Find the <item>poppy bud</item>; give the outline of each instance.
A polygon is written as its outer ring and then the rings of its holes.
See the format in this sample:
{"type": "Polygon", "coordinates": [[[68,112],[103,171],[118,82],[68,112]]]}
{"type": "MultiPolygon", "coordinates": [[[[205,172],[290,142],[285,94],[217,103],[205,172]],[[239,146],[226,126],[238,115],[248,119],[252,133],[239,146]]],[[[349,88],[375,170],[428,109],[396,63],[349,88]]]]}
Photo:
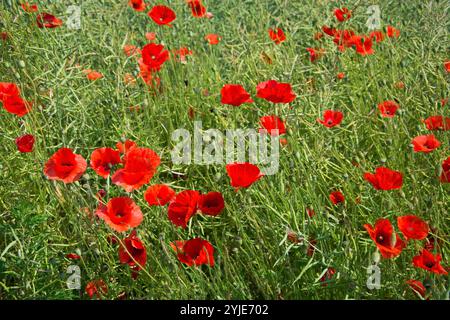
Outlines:
{"type": "Polygon", "coordinates": [[[380,254],[378,250],[376,251],[372,254],[372,261],[376,264],[378,264],[380,260],[380,254]]]}
{"type": "Polygon", "coordinates": [[[22,60],[21,59],[18,63],[21,68],[25,68],[25,62],[22,60]]]}

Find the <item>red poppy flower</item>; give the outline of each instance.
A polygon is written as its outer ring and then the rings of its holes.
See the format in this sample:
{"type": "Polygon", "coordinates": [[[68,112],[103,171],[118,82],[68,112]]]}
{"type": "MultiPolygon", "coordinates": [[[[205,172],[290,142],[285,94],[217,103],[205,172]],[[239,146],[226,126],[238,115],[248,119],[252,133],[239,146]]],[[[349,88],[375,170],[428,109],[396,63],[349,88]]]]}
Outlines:
{"type": "Polygon", "coordinates": [[[260,170],[256,165],[249,163],[234,163],[226,165],[226,169],[227,173],[230,178],[231,182],[231,186],[237,190],[240,188],[247,188],[252,185],[255,181],[259,180],[263,175],[260,170]]]}
{"type": "Polygon", "coordinates": [[[124,45],[123,48],[123,52],[124,52],[126,56],[130,57],[131,56],[140,55],[141,53],[141,49],[133,45],[124,45]]]}
{"type": "Polygon", "coordinates": [[[83,70],[83,72],[86,75],[87,79],[93,81],[103,78],[103,74],[97,71],[90,69],[83,70]]]}
{"type": "Polygon", "coordinates": [[[397,110],[398,110],[399,106],[395,101],[389,100],[378,104],[378,108],[380,112],[382,117],[386,117],[390,118],[394,117],[397,110]]]}
{"type": "Polygon", "coordinates": [[[425,221],[418,217],[413,215],[407,215],[405,216],[401,216],[397,218],[398,227],[403,234],[406,240],[411,239],[421,240],[425,239],[428,235],[429,229],[428,225],[425,221]]]}
{"type": "Polygon", "coordinates": [[[166,185],[162,184],[154,184],[156,185],[149,186],[144,195],[144,197],[147,202],[150,206],[163,206],[165,205],[175,197],[175,192],[173,189],[166,185]]]}
{"type": "Polygon", "coordinates": [[[30,13],[39,11],[38,10],[38,6],[35,4],[32,5],[27,2],[26,2],[22,4],[21,5],[21,6],[24,11],[30,13]]]}
{"type": "Polygon", "coordinates": [[[432,151],[440,146],[440,143],[433,134],[429,134],[431,135],[424,135],[416,137],[412,140],[413,148],[414,148],[414,152],[419,152],[428,153],[432,151]]]}
{"type": "Polygon", "coordinates": [[[68,253],[70,254],[66,254],[65,257],[68,259],[74,260],[78,260],[82,258],[77,254],[73,253],[68,253]]]}
{"type": "Polygon", "coordinates": [[[175,243],[171,243],[171,247],[177,252],[177,256],[179,261],[189,266],[193,265],[198,266],[205,264],[210,265],[208,266],[213,267],[215,263],[214,258],[214,249],[212,245],[206,240],[199,238],[189,240],[185,241],[176,241],[175,243]]]}
{"type": "Polygon", "coordinates": [[[336,272],[335,268],[329,267],[324,275],[320,278],[320,282],[322,282],[322,286],[327,286],[329,282],[330,282],[333,277],[333,276],[336,272]]]}
{"type": "Polygon", "coordinates": [[[126,153],[123,159],[124,168],[117,170],[112,177],[112,181],[113,183],[122,187],[128,192],[139,189],[143,185],[148,183],[156,172],[157,168],[160,163],[160,158],[154,151],[148,148],[131,147],[126,153]]]}
{"type": "Polygon", "coordinates": [[[200,195],[200,197],[198,203],[198,207],[201,212],[202,213],[207,215],[216,216],[220,214],[224,208],[224,200],[222,194],[219,192],[210,192],[205,195],[200,195]]]}
{"type": "Polygon", "coordinates": [[[335,17],[336,17],[338,21],[342,22],[347,20],[351,18],[352,11],[349,10],[345,7],[341,8],[343,9],[338,8],[334,10],[335,17]]]}
{"type": "MultiPolygon", "coordinates": [[[[357,46],[354,42],[354,40],[358,40],[358,38],[354,39],[355,33],[351,30],[336,30],[335,29],[333,42],[338,46],[339,51],[343,52],[346,48],[348,48],[352,46],[357,46]]],[[[361,46],[361,41],[359,41],[359,45],[361,46]]],[[[362,49],[364,48],[360,48],[360,52],[362,49]]]]}
{"type": "Polygon", "coordinates": [[[117,142],[116,145],[117,150],[122,154],[126,153],[127,152],[133,147],[137,146],[136,143],[128,139],[123,143],[121,142],[117,142]]]}
{"type": "Polygon", "coordinates": [[[163,5],[156,5],[148,12],[148,16],[156,23],[159,25],[165,25],[172,26],[170,23],[176,19],[176,15],[174,11],[168,7],[163,5]]]}
{"type": "Polygon", "coordinates": [[[87,283],[85,290],[86,294],[92,299],[94,295],[99,299],[101,299],[101,295],[106,295],[108,291],[108,289],[106,283],[101,279],[97,280],[94,280],[87,283]]]}
{"type": "Polygon", "coordinates": [[[364,56],[365,55],[373,54],[374,52],[373,48],[372,47],[373,44],[372,39],[364,35],[360,36],[361,35],[353,35],[348,41],[349,46],[354,46],[357,53],[364,56]]]}
{"type": "Polygon", "coordinates": [[[440,182],[445,183],[450,183],[450,157],[447,158],[447,159],[443,161],[442,166],[442,172],[440,176],[440,182]]]}
{"type": "Polygon", "coordinates": [[[335,191],[333,192],[331,192],[329,196],[330,199],[333,204],[336,205],[340,203],[344,203],[345,202],[345,198],[341,191],[335,191]]]}
{"type": "Polygon", "coordinates": [[[306,253],[309,256],[313,256],[314,253],[316,249],[317,245],[317,240],[313,238],[310,238],[308,241],[308,245],[306,253]]]}
{"type": "Polygon", "coordinates": [[[386,32],[387,36],[391,38],[393,37],[398,38],[400,34],[400,30],[397,29],[392,26],[388,25],[390,26],[387,26],[387,28],[386,32]]]}
{"type": "Polygon", "coordinates": [[[200,195],[198,191],[192,190],[185,190],[176,195],[175,197],[169,205],[168,210],[168,217],[171,222],[177,226],[184,228],[186,228],[187,224],[190,219],[196,212],[198,207],[198,203],[200,195]]]}
{"type": "Polygon", "coordinates": [[[75,154],[70,148],[62,148],[52,155],[45,165],[44,172],[48,179],[53,180],[59,180],[65,183],[71,183],[76,181],[80,178],[87,168],[87,164],[85,159],[80,155],[75,154]]]}
{"type": "Polygon", "coordinates": [[[147,261],[147,254],[146,249],[143,244],[141,240],[136,236],[136,230],[133,230],[129,236],[123,240],[119,248],[119,261],[123,264],[128,264],[132,270],[132,275],[133,279],[136,279],[140,270],[144,267],[147,261]]]}
{"type": "Polygon", "coordinates": [[[424,269],[433,273],[447,275],[448,273],[440,263],[440,262],[442,258],[440,254],[432,255],[434,254],[425,249],[423,249],[420,255],[414,256],[413,259],[413,265],[416,267],[424,269]]]}
{"type": "Polygon", "coordinates": [[[326,34],[330,36],[335,36],[335,35],[337,31],[336,29],[329,27],[325,25],[322,27],[322,31],[326,34]]]}
{"type": "Polygon", "coordinates": [[[310,58],[309,56],[311,62],[314,62],[322,56],[324,52],[324,50],[322,49],[306,48],[310,56],[310,58]]]}
{"type": "Polygon", "coordinates": [[[250,103],[254,102],[251,97],[249,93],[244,89],[242,85],[234,84],[225,84],[221,90],[221,102],[222,104],[226,104],[234,106],[239,106],[244,103],[250,103]]]}
{"type": "Polygon", "coordinates": [[[141,224],[143,219],[143,215],[138,205],[136,205],[132,199],[128,197],[117,197],[111,199],[105,207],[102,203],[96,211],[96,215],[105,221],[110,227],[119,232],[127,231],[128,229],[136,227],[141,224]]]}
{"type": "Polygon", "coordinates": [[[151,43],[144,46],[142,50],[142,55],[143,63],[149,67],[151,71],[159,71],[164,62],[169,59],[169,51],[164,49],[164,45],[151,43]]]}
{"type": "Polygon", "coordinates": [[[271,29],[268,30],[269,36],[276,44],[280,44],[286,40],[286,37],[282,29],[278,28],[274,29],[269,28],[271,29]]]}
{"type": "Polygon", "coordinates": [[[15,142],[18,149],[21,153],[25,153],[32,152],[35,140],[34,136],[30,134],[25,134],[27,135],[24,135],[15,139],[15,142]]]}
{"type": "Polygon", "coordinates": [[[148,32],[145,34],[145,38],[149,41],[154,41],[156,38],[156,33],[154,32],[148,32]]]}
{"type": "Polygon", "coordinates": [[[222,37],[216,34],[208,34],[205,36],[205,40],[211,45],[216,45],[221,41],[222,37]]]}
{"type": "Polygon", "coordinates": [[[394,234],[394,230],[391,222],[387,219],[378,219],[375,224],[375,229],[369,224],[365,224],[364,227],[373,241],[374,241],[379,250],[381,254],[384,258],[393,258],[399,255],[405,246],[404,241],[396,234],[394,234]]]}
{"type": "Polygon", "coordinates": [[[139,11],[140,12],[145,10],[146,6],[146,3],[145,5],[144,0],[129,0],[128,5],[134,9],[135,11],[139,11]]]}
{"type": "Polygon", "coordinates": [[[406,281],[406,282],[412,290],[418,294],[423,298],[427,297],[426,296],[426,289],[421,281],[411,279],[411,280],[406,281]]]}
{"type": "Polygon", "coordinates": [[[337,78],[341,80],[345,78],[345,73],[341,72],[337,74],[337,78]]]}
{"type": "Polygon", "coordinates": [[[269,80],[264,82],[259,83],[256,88],[257,92],[257,96],[266,100],[273,103],[290,103],[296,98],[296,94],[292,90],[290,83],[280,83],[275,80],[269,80]]]}
{"type": "Polygon", "coordinates": [[[140,71],[139,75],[144,82],[152,88],[159,88],[160,86],[160,78],[154,76],[153,74],[154,70],[150,69],[150,67],[144,63],[142,58],[138,60],[138,62],[140,71]]]}
{"type": "Polygon", "coordinates": [[[41,28],[54,28],[59,27],[63,25],[63,21],[55,16],[48,13],[42,13],[38,15],[36,19],[38,27],[41,28]]]}
{"type": "Polygon", "coordinates": [[[448,60],[444,62],[444,67],[447,72],[450,73],[450,60],[448,60]]]}
{"type": "Polygon", "coordinates": [[[205,17],[206,13],[206,9],[205,7],[200,0],[188,0],[187,3],[191,10],[193,16],[198,18],[203,17],[205,17]]]}
{"type": "Polygon", "coordinates": [[[7,97],[12,96],[19,96],[20,94],[20,89],[18,88],[16,84],[12,83],[0,82],[0,102],[3,102],[7,97]]]}
{"type": "Polygon", "coordinates": [[[31,106],[32,106],[31,102],[28,102],[22,99],[20,96],[16,95],[3,95],[3,101],[2,99],[3,107],[7,112],[17,115],[19,117],[21,117],[27,114],[31,111],[31,106]]]}
{"type": "Polygon", "coordinates": [[[375,173],[375,174],[365,172],[364,179],[372,184],[373,187],[377,190],[390,190],[399,189],[402,187],[403,181],[402,173],[398,171],[395,171],[385,167],[377,167],[375,173]]]}
{"type": "Polygon", "coordinates": [[[442,107],[443,107],[449,102],[449,98],[444,98],[440,100],[441,106],[442,107]]]}
{"type": "Polygon", "coordinates": [[[9,34],[6,32],[0,32],[0,40],[5,41],[9,38],[9,34]]]}
{"type": "Polygon", "coordinates": [[[369,34],[369,38],[372,39],[376,38],[375,39],[377,43],[382,42],[384,39],[384,35],[382,31],[376,30],[374,31],[373,31],[369,34]]]}
{"type": "Polygon", "coordinates": [[[343,118],[343,113],[339,111],[327,110],[326,110],[323,115],[323,120],[321,119],[317,119],[318,122],[329,128],[339,125],[342,122],[343,118]]]}
{"type": "Polygon", "coordinates": [[[99,148],[94,150],[91,155],[90,164],[93,170],[100,176],[106,179],[110,175],[112,167],[117,164],[121,163],[120,152],[111,148],[99,148]]]}
{"type": "Polygon", "coordinates": [[[286,133],[286,130],[284,122],[280,118],[275,115],[270,115],[268,116],[264,116],[260,118],[260,123],[262,127],[260,130],[260,132],[265,129],[266,130],[273,136],[276,136],[281,135],[286,133]],[[272,130],[278,130],[278,132],[272,132],[272,130]]]}
{"type": "Polygon", "coordinates": [[[182,63],[184,64],[188,61],[186,61],[186,57],[193,54],[192,50],[190,50],[186,47],[181,47],[181,48],[177,50],[173,50],[173,54],[176,56],[178,56],[178,60],[182,63]]]}
{"type": "Polygon", "coordinates": [[[430,116],[430,117],[424,120],[424,122],[428,130],[443,130],[445,131],[450,130],[450,117],[436,116],[430,116]]]}

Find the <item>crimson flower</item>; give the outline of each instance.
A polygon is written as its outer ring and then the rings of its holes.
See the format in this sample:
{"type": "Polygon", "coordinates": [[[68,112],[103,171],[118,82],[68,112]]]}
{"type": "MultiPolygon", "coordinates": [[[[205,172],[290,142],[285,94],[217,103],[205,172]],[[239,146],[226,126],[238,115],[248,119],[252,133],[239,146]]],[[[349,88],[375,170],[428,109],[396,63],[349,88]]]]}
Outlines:
{"type": "Polygon", "coordinates": [[[314,62],[318,59],[323,55],[324,51],[323,49],[307,48],[306,49],[310,56],[310,58],[309,56],[311,62],[314,62]]]}
{"type": "Polygon", "coordinates": [[[365,172],[364,179],[372,184],[373,187],[377,190],[388,190],[401,189],[403,182],[403,177],[401,172],[392,170],[388,168],[384,167],[377,167],[375,173],[375,174],[365,172]]]}
{"type": "Polygon", "coordinates": [[[401,216],[397,218],[398,229],[402,232],[406,240],[410,239],[421,240],[425,239],[428,235],[429,229],[428,225],[425,221],[418,217],[414,215],[404,215],[406,216],[401,216]]]}
{"type": "Polygon", "coordinates": [[[208,34],[205,36],[205,40],[211,45],[216,45],[221,41],[222,37],[216,34],[208,34]]]}
{"type": "Polygon", "coordinates": [[[374,51],[372,47],[373,44],[372,39],[364,35],[360,36],[361,35],[353,35],[348,41],[349,46],[354,46],[357,53],[363,56],[365,55],[369,55],[374,53],[374,51]]]}
{"type": "Polygon", "coordinates": [[[268,30],[269,36],[273,42],[274,41],[276,44],[280,44],[286,40],[286,37],[282,29],[278,28],[273,29],[271,28],[268,30]]]}
{"type": "Polygon", "coordinates": [[[18,117],[22,117],[30,112],[32,106],[31,102],[28,102],[24,100],[18,95],[7,95],[3,94],[3,98],[2,102],[3,104],[3,108],[9,113],[17,115],[18,117]]]}
{"type": "Polygon", "coordinates": [[[144,46],[142,50],[142,55],[143,63],[147,65],[151,71],[159,71],[164,62],[169,59],[169,51],[164,49],[164,45],[151,43],[144,46]]]}
{"type": "Polygon", "coordinates": [[[85,290],[86,294],[92,299],[94,295],[99,299],[101,299],[101,295],[106,295],[108,291],[108,289],[106,283],[101,279],[97,280],[94,280],[87,283],[85,290]]]}
{"type": "Polygon", "coordinates": [[[168,7],[163,5],[155,5],[148,13],[148,15],[153,21],[159,25],[167,25],[171,27],[171,22],[172,22],[176,19],[176,15],[174,11],[168,7]]]}
{"type": "Polygon", "coordinates": [[[280,83],[275,80],[269,80],[264,82],[259,83],[256,88],[257,92],[257,96],[266,100],[273,103],[290,103],[296,98],[296,94],[292,90],[290,83],[280,83]]]}
{"type": "Polygon", "coordinates": [[[391,223],[388,219],[378,219],[375,224],[375,229],[369,224],[365,224],[364,227],[373,241],[374,241],[379,250],[381,254],[384,258],[393,258],[399,255],[405,246],[404,242],[398,235],[394,233],[393,227],[391,223]]]}
{"type": "Polygon", "coordinates": [[[187,3],[191,10],[193,16],[197,18],[205,17],[206,15],[206,9],[205,7],[200,0],[188,0],[187,3]]]}
{"type": "Polygon", "coordinates": [[[146,6],[146,3],[145,5],[144,0],[129,0],[128,5],[134,9],[135,11],[139,11],[140,12],[145,10],[146,6]]]}
{"type": "Polygon", "coordinates": [[[400,34],[400,30],[397,29],[392,26],[388,25],[386,29],[386,33],[389,38],[398,38],[400,34]]]}
{"type": "Polygon", "coordinates": [[[412,261],[414,266],[432,272],[432,273],[441,274],[447,275],[448,273],[440,263],[440,262],[442,258],[440,254],[432,255],[434,254],[425,249],[422,249],[422,250],[421,254],[413,257],[413,261],[412,261]]]}
{"type": "Polygon", "coordinates": [[[318,122],[329,128],[339,125],[342,122],[343,118],[343,113],[339,111],[330,110],[326,110],[323,114],[323,119],[317,119],[318,122]]]}
{"type": "Polygon", "coordinates": [[[177,254],[179,261],[189,266],[193,265],[198,266],[205,264],[210,265],[208,266],[213,267],[215,263],[214,258],[214,249],[210,242],[206,240],[199,238],[195,238],[187,241],[181,240],[171,244],[171,246],[177,254]]]}
{"type": "Polygon", "coordinates": [[[143,244],[141,240],[136,236],[136,230],[133,230],[128,237],[123,240],[119,248],[119,261],[123,264],[128,264],[132,270],[132,275],[133,279],[136,279],[140,270],[144,267],[147,261],[147,254],[146,249],[143,244]]]}
{"type": "Polygon", "coordinates": [[[168,217],[171,222],[177,226],[184,228],[186,228],[187,224],[190,219],[196,212],[198,207],[198,203],[200,196],[199,192],[194,190],[184,190],[175,196],[175,197],[170,203],[168,207],[168,217]]]}
{"type": "Polygon", "coordinates": [[[157,184],[149,186],[144,195],[144,197],[147,202],[150,206],[163,206],[165,205],[172,200],[175,196],[175,192],[173,189],[166,185],[162,184],[157,184]]]}
{"type": "Polygon", "coordinates": [[[432,151],[440,146],[440,143],[433,134],[429,134],[431,135],[424,135],[416,137],[412,140],[413,148],[414,152],[419,152],[428,153],[432,151]]]}
{"type": "Polygon", "coordinates": [[[128,197],[117,197],[111,199],[106,206],[101,203],[96,211],[96,215],[105,221],[110,227],[119,232],[124,232],[131,228],[137,227],[143,220],[143,215],[138,205],[136,205],[132,199],[128,197]]]}
{"type": "Polygon", "coordinates": [[[30,134],[25,134],[27,135],[24,135],[15,139],[15,142],[18,149],[21,153],[25,153],[32,152],[35,141],[35,140],[34,136],[30,134]]]}
{"type": "Polygon", "coordinates": [[[329,267],[325,273],[320,279],[320,282],[322,282],[322,286],[327,286],[330,281],[331,281],[333,277],[336,272],[336,271],[333,267],[329,267]]]}
{"type": "Polygon", "coordinates": [[[237,190],[240,188],[247,188],[252,185],[255,181],[259,180],[263,175],[260,170],[256,165],[246,162],[248,163],[234,163],[226,165],[226,169],[227,173],[230,178],[231,182],[231,186],[237,190]]]}
{"type": "Polygon", "coordinates": [[[379,30],[374,30],[376,31],[372,31],[369,35],[369,38],[372,39],[376,38],[375,39],[377,43],[382,42],[384,40],[384,36],[383,32],[379,30]]]}
{"type": "Polygon", "coordinates": [[[440,176],[440,182],[445,183],[450,183],[450,156],[442,162],[442,172],[440,176]]]}
{"type": "Polygon", "coordinates": [[[378,104],[378,108],[380,112],[382,117],[386,117],[390,118],[394,117],[397,110],[398,110],[399,106],[395,101],[389,100],[378,104]]]}
{"type": "Polygon", "coordinates": [[[407,281],[406,282],[412,290],[418,294],[423,298],[427,297],[426,296],[426,289],[422,282],[418,280],[413,280],[411,279],[407,281]]]}
{"type": "Polygon", "coordinates": [[[53,15],[44,12],[44,13],[39,14],[36,19],[37,24],[39,28],[54,28],[59,27],[63,25],[63,21],[53,15]]]}
{"type": "Polygon", "coordinates": [[[430,116],[430,117],[424,120],[424,122],[428,130],[443,130],[445,131],[450,130],[450,117],[436,116],[430,116]]]}
{"type": "Polygon", "coordinates": [[[336,8],[334,11],[335,16],[338,21],[342,22],[347,20],[351,18],[352,11],[351,11],[345,7],[341,8],[336,8]]]}
{"type": "Polygon", "coordinates": [[[90,164],[93,170],[100,176],[106,179],[110,175],[112,167],[117,164],[121,163],[120,152],[111,148],[103,147],[105,148],[99,148],[94,150],[91,155],[90,164]]]}
{"type": "Polygon", "coordinates": [[[333,204],[336,205],[340,203],[344,203],[345,202],[345,198],[341,191],[335,191],[333,192],[331,192],[329,196],[330,199],[333,204]]]}
{"type": "Polygon", "coordinates": [[[280,118],[275,115],[270,115],[268,116],[264,116],[260,118],[260,123],[263,128],[260,129],[260,132],[265,129],[266,130],[273,136],[276,136],[281,135],[286,133],[286,130],[284,122],[280,118]],[[273,133],[272,130],[278,130],[278,132],[273,131],[273,133]]]}
{"type": "Polygon", "coordinates": [[[10,96],[19,96],[20,94],[20,90],[17,86],[16,84],[12,83],[0,82],[0,102],[1,102],[5,101],[3,100],[10,96]]]}
{"type": "Polygon", "coordinates": [[[221,90],[221,102],[222,104],[226,104],[234,106],[239,106],[244,103],[250,103],[254,102],[251,97],[249,93],[244,89],[242,85],[234,84],[225,84],[221,90]]]}
{"type": "Polygon", "coordinates": [[[80,178],[87,168],[87,164],[85,159],[80,155],[75,154],[70,148],[62,148],[55,152],[46,163],[44,169],[44,174],[51,180],[59,180],[65,183],[71,183],[76,181],[80,178]]]}
{"type": "Polygon", "coordinates": [[[23,3],[22,2],[21,6],[24,11],[30,13],[39,11],[38,10],[38,6],[35,4],[32,5],[27,2],[23,3]]]}
{"type": "Polygon", "coordinates": [[[198,207],[201,212],[202,213],[207,215],[216,216],[220,214],[224,208],[225,207],[224,202],[223,195],[219,192],[210,192],[208,193],[200,196],[198,203],[198,207]]]}

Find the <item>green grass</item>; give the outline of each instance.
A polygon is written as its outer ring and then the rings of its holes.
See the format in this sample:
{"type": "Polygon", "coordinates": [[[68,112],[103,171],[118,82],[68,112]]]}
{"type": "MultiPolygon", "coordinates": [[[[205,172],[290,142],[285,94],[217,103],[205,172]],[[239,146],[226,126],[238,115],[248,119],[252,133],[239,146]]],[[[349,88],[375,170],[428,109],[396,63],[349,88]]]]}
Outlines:
{"type": "MultiPolygon", "coordinates": [[[[407,279],[431,280],[433,299],[442,299],[449,288],[448,277],[432,275],[412,265],[411,260],[420,250],[421,243],[413,240],[400,256],[393,260],[380,260],[382,289],[370,290],[366,288],[367,271],[376,248],[362,225],[386,216],[394,222],[397,216],[413,213],[423,218],[437,231],[433,235],[442,241],[441,251],[444,267],[450,263],[449,230],[450,186],[438,183],[441,162],[450,155],[449,132],[435,132],[442,146],[430,154],[412,153],[411,138],[428,132],[420,120],[435,114],[450,116],[449,106],[441,107],[438,102],[449,94],[449,77],[442,62],[450,57],[448,1],[339,1],[314,1],[251,0],[203,1],[215,17],[211,19],[194,19],[184,1],[157,1],[169,5],[178,14],[173,28],[159,27],[145,15],[128,8],[126,0],[82,0],[82,29],[37,29],[33,15],[23,13],[15,3],[3,0],[0,5],[0,31],[6,31],[12,36],[8,42],[0,42],[0,81],[18,83],[26,99],[34,102],[33,111],[21,119],[1,109],[0,121],[0,299],[89,299],[83,290],[87,282],[102,277],[109,287],[107,298],[114,299],[122,292],[135,299],[398,299],[417,298],[404,283],[407,279]],[[92,212],[96,207],[95,193],[102,188],[108,189],[108,198],[125,194],[121,188],[107,184],[90,169],[80,181],[69,185],[48,181],[43,174],[44,163],[60,147],[69,147],[87,159],[95,148],[113,145],[125,137],[156,151],[163,161],[151,183],[167,183],[177,190],[222,191],[226,204],[226,210],[217,218],[195,216],[186,230],[175,228],[167,218],[167,207],[149,207],[143,198],[144,187],[130,195],[143,210],[144,220],[137,230],[148,251],[146,270],[133,282],[128,266],[119,264],[117,248],[106,241],[112,230],[102,220],[91,220],[81,208],[87,207],[92,212]],[[171,134],[177,128],[193,129],[193,120],[187,115],[190,107],[195,110],[195,120],[202,120],[204,129],[258,128],[260,116],[276,113],[286,121],[288,145],[280,150],[280,171],[236,193],[230,185],[224,166],[174,165],[170,162],[171,134]],[[366,33],[367,7],[372,4],[380,4],[383,26],[390,24],[401,29],[401,37],[374,45],[376,54],[361,58],[352,48],[341,54],[328,36],[317,42],[312,36],[325,24],[336,24],[332,11],[339,5],[354,9],[354,17],[342,25],[359,33],[366,33]],[[171,58],[160,72],[162,92],[154,96],[141,81],[135,86],[126,86],[122,80],[126,73],[138,74],[137,63],[123,54],[122,47],[125,43],[143,47],[147,31],[154,31],[169,50],[186,46],[195,52],[184,66],[171,58]],[[236,108],[220,105],[220,90],[225,83],[240,83],[256,98],[255,85],[270,78],[291,83],[298,98],[289,106],[274,106],[262,100],[236,108]],[[172,241],[198,236],[208,239],[215,246],[217,265],[213,267],[190,268],[180,264],[168,244],[172,241]],[[404,185],[400,191],[375,191],[363,178],[363,173],[382,165],[404,172],[404,185]],[[315,122],[325,109],[338,109],[344,112],[344,120],[339,127],[328,129],[315,122]],[[306,254],[307,242],[296,246],[285,239],[288,227],[306,239],[317,238],[317,249],[312,258],[306,254]],[[402,108],[394,119],[382,119],[376,109],[378,103],[396,98],[402,108]],[[35,134],[36,143],[34,153],[20,154],[13,139],[25,133],[35,134]],[[67,266],[78,264],[82,272],[82,290],[67,290],[67,266]],[[278,25],[287,33],[287,41],[277,47],[269,38],[266,29],[278,25]],[[328,52],[316,64],[309,61],[305,47],[322,47],[328,52]],[[329,192],[341,189],[346,198],[345,206],[332,206],[328,198],[329,192]],[[338,270],[331,282],[323,287],[318,279],[329,266],[338,270]],[[106,77],[90,83],[81,71],[88,68],[99,70],[106,77]],[[224,38],[217,46],[209,46],[203,38],[208,33],[217,33],[224,38]],[[79,249],[83,259],[73,262],[63,256],[79,249]],[[259,57],[263,51],[273,58],[273,64],[267,64],[259,57]],[[317,214],[310,220],[305,210],[313,207],[317,214]],[[129,112],[132,105],[142,106],[141,112],[129,112]],[[347,78],[339,82],[335,74],[342,71],[347,78]],[[394,83],[405,82],[405,89],[396,89],[394,83]],[[174,176],[173,172],[182,172],[182,178],[174,176]],[[202,95],[205,88],[211,95],[202,95]]],[[[65,21],[65,9],[76,1],[33,1],[65,21]]]]}

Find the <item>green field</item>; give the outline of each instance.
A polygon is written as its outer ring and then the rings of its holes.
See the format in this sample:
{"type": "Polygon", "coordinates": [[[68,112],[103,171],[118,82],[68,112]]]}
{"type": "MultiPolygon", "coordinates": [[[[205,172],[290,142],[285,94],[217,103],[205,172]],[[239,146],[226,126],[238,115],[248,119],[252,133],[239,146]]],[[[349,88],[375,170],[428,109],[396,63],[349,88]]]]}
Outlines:
{"type": "Polygon", "coordinates": [[[24,99],[33,102],[31,112],[21,118],[0,107],[0,299],[90,299],[84,289],[89,282],[101,278],[109,289],[102,299],[266,299],[422,299],[405,282],[412,279],[424,282],[429,299],[448,299],[449,278],[414,266],[411,259],[420,253],[425,241],[411,240],[398,257],[379,260],[381,288],[367,288],[368,270],[378,249],[363,226],[388,217],[398,234],[397,217],[412,214],[427,221],[444,269],[450,267],[450,183],[439,182],[443,161],[450,156],[450,130],[429,131],[422,120],[437,115],[450,117],[450,102],[443,106],[441,100],[449,97],[449,74],[443,64],[450,59],[449,1],[393,0],[330,1],[320,0],[244,0],[202,1],[214,18],[194,18],[184,0],[151,1],[144,12],[133,11],[126,0],[64,0],[34,1],[40,12],[49,12],[66,22],[58,28],[37,28],[36,13],[26,13],[15,0],[0,1],[0,32],[6,32],[9,38],[0,42],[0,82],[16,83],[24,99]],[[260,129],[260,117],[275,114],[286,122],[286,145],[280,146],[279,171],[235,192],[229,181],[225,165],[175,164],[171,161],[172,133],[182,127],[193,133],[195,121],[201,121],[204,129],[260,129]],[[156,152],[162,161],[150,183],[130,193],[96,174],[89,166],[84,175],[75,183],[48,180],[43,172],[45,163],[59,148],[68,147],[88,161],[94,148],[111,147],[127,139],[156,152]],[[135,230],[147,249],[147,262],[134,281],[128,265],[119,263],[118,244],[110,244],[109,237],[125,238],[132,231],[116,232],[93,214],[98,204],[96,194],[100,189],[106,190],[106,199],[127,195],[140,207],[145,219],[135,230]],[[148,186],[158,183],[170,185],[174,190],[220,191],[225,199],[225,210],[215,218],[197,214],[190,220],[186,229],[175,227],[167,217],[167,206],[149,206],[143,196],[148,186]],[[373,44],[374,54],[360,55],[351,47],[341,53],[329,35],[316,40],[314,36],[325,25],[352,30],[357,34],[369,34],[367,7],[378,4],[381,11],[381,31],[390,25],[400,30],[400,35],[373,44]],[[171,56],[157,73],[161,87],[152,89],[140,79],[137,60],[124,54],[123,45],[145,46],[147,32],[156,32],[156,43],[163,43],[171,56]],[[181,263],[169,243],[197,237],[207,239],[214,247],[215,266],[189,266],[181,263]],[[291,84],[297,98],[289,104],[273,104],[256,96],[256,85],[270,79],[291,84]],[[403,173],[403,188],[389,191],[375,190],[363,177],[381,165],[403,173]],[[256,102],[235,107],[221,104],[221,88],[226,84],[242,84],[256,102]],[[165,4],[177,12],[173,27],[156,25],[146,14],[154,4],[165,4]],[[433,133],[442,144],[430,153],[413,152],[412,138],[433,133]],[[316,121],[327,109],[343,111],[344,117],[340,125],[329,129],[316,121]],[[19,153],[14,140],[25,133],[34,135],[36,141],[32,153],[19,153]],[[388,100],[396,100],[400,107],[394,118],[382,118],[376,105],[388,100]],[[81,29],[69,28],[67,7],[81,3],[81,29]],[[77,265],[81,272],[81,288],[68,289],[69,266],[77,265]],[[283,28],[287,40],[277,46],[269,37],[268,28],[283,28]],[[343,23],[336,20],[333,10],[342,7],[352,9],[352,17],[343,23]],[[193,51],[182,64],[171,52],[185,46],[193,51]],[[333,206],[328,195],[340,189],[346,202],[333,206]],[[307,48],[323,48],[323,56],[311,63],[307,48]],[[100,71],[104,77],[95,81],[87,80],[84,69],[100,71]],[[211,45],[203,38],[210,33],[223,37],[217,45],[211,45]],[[326,283],[320,280],[330,266],[336,272],[326,283]],[[123,82],[127,73],[138,79],[133,85],[123,82]],[[76,252],[82,259],[70,260],[65,255],[76,252]],[[287,231],[294,232],[299,240],[291,242],[287,231]],[[307,209],[313,209],[316,215],[309,217],[307,209]],[[343,79],[336,78],[339,72],[346,74],[343,79]]]}

